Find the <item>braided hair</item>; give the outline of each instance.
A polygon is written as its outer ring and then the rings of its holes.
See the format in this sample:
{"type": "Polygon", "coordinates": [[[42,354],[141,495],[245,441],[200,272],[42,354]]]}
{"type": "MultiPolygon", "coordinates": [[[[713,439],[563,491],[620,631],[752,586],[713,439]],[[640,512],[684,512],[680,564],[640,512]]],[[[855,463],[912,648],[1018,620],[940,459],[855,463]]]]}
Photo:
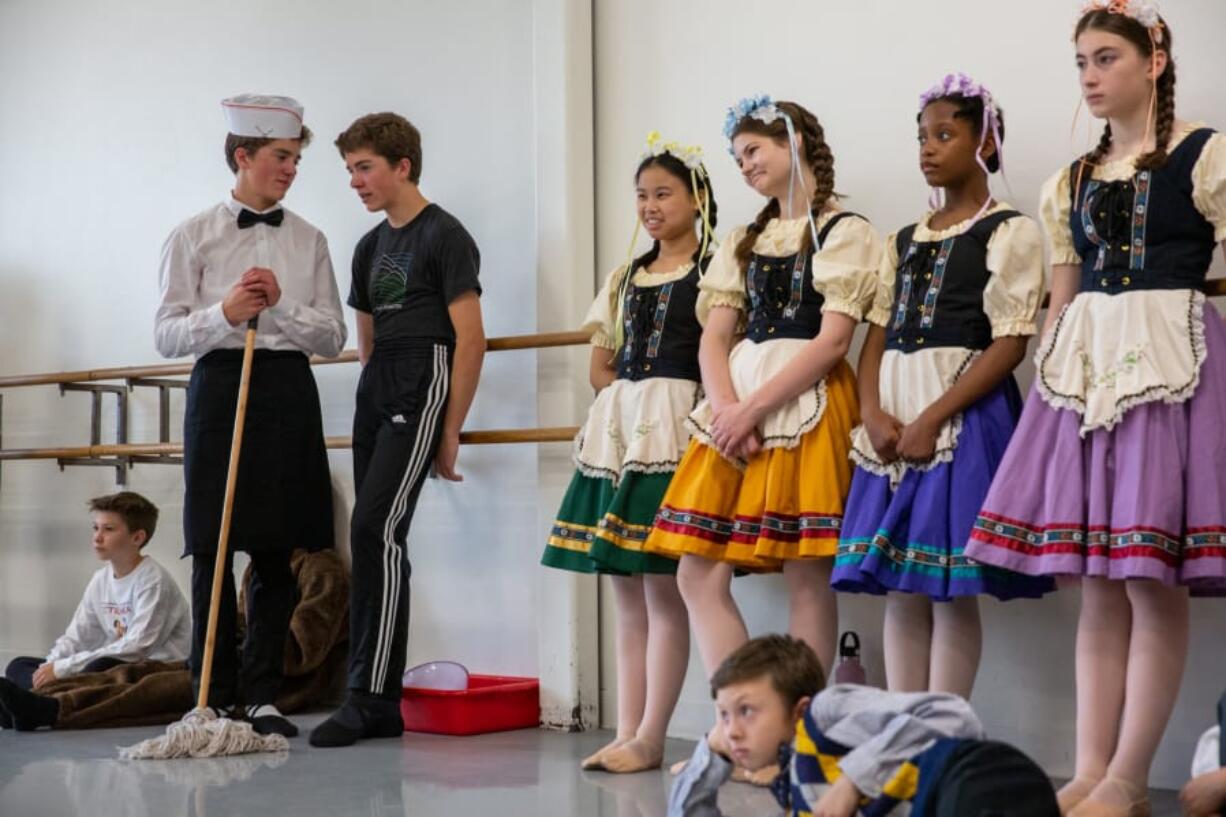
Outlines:
{"type": "MultiPolygon", "coordinates": [[[[1165,70],[1156,79],[1155,149],[1139,157],[1136,162],[1136,170],[1150,170],[1162,167],[1166,162],[1175,119],[1175,96],[1176,76],[1175,63],[1172,54],[1172,34],[1165,20],[1159,18],[1160,43],[1159,50],[1165,51],[1169,57],[1165,70]]],[[[1152,59],[1155,51],[1155,42],[1146,26],[1129,16],[1097,8],[1083,15],[1076,26],[1074,40],[1090,29],[1117,35],[1129,41],[1148,59],[1152,59]]],[[[1113,144],[1111,128],[1108,122],[1097,146],[1082,158],[1084,164],[1095,165],[1101,163],[1113,144]]]]}
{"type": "MultiPolygon", "coordinates": [[[[833,154],[825,139],[824,130],[815,115],[797,103],[785,101],[775,102],[776,107],[790,118],[796,131],[801,137],[801,160],[813,173],[816,182],[810,204],[811,212],[816,216],[831,199],[838,198],[834,188],[835,178],[833,154]]],[[[780,215],[780,205],[777,199],[772,198],[747,227],[745,235],[736,246],[735,257],[741,270],[746,271],[757,238],[769,222],[780,215]]],[[[768,124],[747,115],[738,121],[731,137],[744,133],[761,134],[780,144],[787,145],[789,140],[786,123],[780,118],[768,124]]],[[[807,254],[812,251],[812,238],[806,229],[800,252],[807,254]]]]}

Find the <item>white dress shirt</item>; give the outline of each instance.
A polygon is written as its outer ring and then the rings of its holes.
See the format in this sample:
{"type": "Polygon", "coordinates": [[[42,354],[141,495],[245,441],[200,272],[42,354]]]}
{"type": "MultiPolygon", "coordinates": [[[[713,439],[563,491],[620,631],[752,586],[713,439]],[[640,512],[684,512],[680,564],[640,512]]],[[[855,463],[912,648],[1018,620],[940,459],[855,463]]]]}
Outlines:
{"type": "Polygon", "coordinates": [[[260,349],[297,351],[331,357],[343,350],[347,332],[327,243],[321,231],[287,209],[280,227],[259,223],[240,231],[236,218],[245,206],[232,197],[186,220],[172,231],[162,249],[159,277],[161,299],[155,321],[155,343],[160,354],[170,358],[192,355],[198,358],[217,348],[243,348],[245,325],[231,326],[224,316],[220,302],[249,268],[258,266],[273,270],[282,293],[276,305],[261,311],[256,344],[260,349]]]}

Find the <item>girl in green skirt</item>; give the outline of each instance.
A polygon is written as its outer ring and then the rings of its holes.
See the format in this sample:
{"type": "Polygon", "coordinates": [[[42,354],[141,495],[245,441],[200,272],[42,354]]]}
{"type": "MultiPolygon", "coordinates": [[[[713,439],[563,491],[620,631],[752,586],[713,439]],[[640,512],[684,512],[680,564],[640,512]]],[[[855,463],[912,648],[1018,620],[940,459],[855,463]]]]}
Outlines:
{"type": "Polygon", "coordinates": [[[709,257],[717,209],[699,149],[661,141],[654,131],[635,174],[638,223],[654,241],[649,250],[611,273],[585,318],[584,328],[593,331],[590,380],[598,395],[575,442],[576,470],[551,531],[541,563],[555,568],[611,574],[617,607],[618,724],[616,740],[583,761],[583,768],[625,773],[657,768],[662,763],[665,732],[683,682],[689,651],[688,617],[675,582],[676,561],[643,552],[642,547],[669,482],[688,444],[687,417],[702,395],[698,352],[702,329],[697,316],[698,284],[709,257]]]}

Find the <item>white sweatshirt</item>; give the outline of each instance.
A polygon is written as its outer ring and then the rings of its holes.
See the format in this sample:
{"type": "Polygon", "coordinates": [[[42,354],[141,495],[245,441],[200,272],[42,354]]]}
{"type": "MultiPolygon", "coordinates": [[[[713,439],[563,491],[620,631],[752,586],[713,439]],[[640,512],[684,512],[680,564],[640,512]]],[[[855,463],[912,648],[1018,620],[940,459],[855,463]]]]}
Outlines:
{"type": "Polygon", "coordinates": [[[53,663],[56,676],[61,678],[80,673],[85,665],[96,659],[106,657],[131,662],[143,660],[176,661],[186,660],[191,641],[191,619],[188,603],[171,576],[154,558],[145,556],[132,572],[121,578],[115,578],[111,564],[105,565],[93,575],[64,635],[56,641],[46,660],[53,663]]]}

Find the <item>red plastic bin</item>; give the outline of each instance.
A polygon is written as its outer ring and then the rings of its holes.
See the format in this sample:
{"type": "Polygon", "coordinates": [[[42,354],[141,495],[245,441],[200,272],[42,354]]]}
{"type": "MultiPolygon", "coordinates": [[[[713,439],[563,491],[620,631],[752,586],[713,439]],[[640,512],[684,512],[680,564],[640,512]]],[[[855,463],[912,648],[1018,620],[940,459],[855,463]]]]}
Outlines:
{"type": "Polygon", "coordinates": [[[538,727],[540,718],[539,680],[535,678],[511,677],[470,674],[467,690],[457,691],[406,687],[402,689],[401,712],[406,731],[454,735],[466,735],[538,727]]]}

